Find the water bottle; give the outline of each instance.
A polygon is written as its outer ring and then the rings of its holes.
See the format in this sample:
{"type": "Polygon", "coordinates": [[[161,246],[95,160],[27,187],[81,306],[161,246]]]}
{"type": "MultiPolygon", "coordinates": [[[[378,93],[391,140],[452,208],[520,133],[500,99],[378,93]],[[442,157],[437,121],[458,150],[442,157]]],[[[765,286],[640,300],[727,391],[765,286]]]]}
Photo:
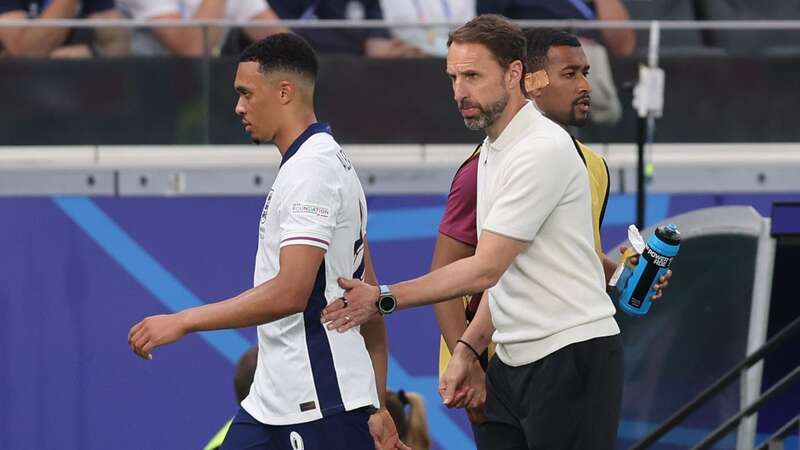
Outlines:
{"type": "Polygon", "coordinates": [[[625,281],[618,286],[621,291],[618,301],[619,307],[628,314],[635,316],[643,316],[648,313],[651,305],[651,298],[655,292],[654,287],[667,271],[672,261],[678,252],[681,238],[677,227],[674,223],[657,228],[648,241],[644,250],[639,257],[638,264],[632,269],[626,269],[630,272],[625,281]]]}

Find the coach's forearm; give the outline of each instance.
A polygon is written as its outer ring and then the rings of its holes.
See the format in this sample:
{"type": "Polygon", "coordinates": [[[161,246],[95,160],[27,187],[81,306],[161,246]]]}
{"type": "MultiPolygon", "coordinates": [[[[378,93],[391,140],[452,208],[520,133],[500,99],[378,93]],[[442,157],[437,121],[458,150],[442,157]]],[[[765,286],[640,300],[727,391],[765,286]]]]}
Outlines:
{"type": "Polygon", "coordinates": [[[279,276],[258,286],[243,292],[235,297],[222,301],[184,310],[180,314],[188,332],[204,331],[255,326],[271,322],[304,311],[310,293],[309,289],[299,289],[281,281],[279,276]]]}
{"type": "Polygon", "coordinates": [[[402,309],[440,302],[476,292],[481,292],[495,285],[506,268],[501,269],[493,264],[489,257],[477,254],[474,256],[459,260],[421,277],[393,285],[389,288],[397,300],[397,307],[402,309]]]}

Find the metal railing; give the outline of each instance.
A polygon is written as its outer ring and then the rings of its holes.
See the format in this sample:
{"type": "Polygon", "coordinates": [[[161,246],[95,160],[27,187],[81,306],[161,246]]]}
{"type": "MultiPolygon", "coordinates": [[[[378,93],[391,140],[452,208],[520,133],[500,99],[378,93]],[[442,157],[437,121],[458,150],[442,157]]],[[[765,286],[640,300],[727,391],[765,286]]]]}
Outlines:
{"type": "MultiPolygon", "coordinates": [[[[739,378],[743,372],[760,361],[768,354],[784,343],[800,330],[800,317],[798,317],[769,340],[722,376],[717,381],[686,404],[644,438],[632,446],[629,450],[643,450],[648,448],[683,421],[691,414],[696,411],[726,387],[739,378]]],[[[768,391],[715,430],[692,450],[706,449],[711,447],[735,427],[743,419],[757,411],[764,403],[784,390],[800,378],[800,365],[793,370],[793,371],[771,387],[768,391]]]]}
{"type": "Polygon", "coordinates": [[[721,425],[710,434],[691,450],[705,450],[710,448],[729,433],[732,430],[745,418],[751,415],[757,411],[768,401],[781,393],[800,379],[800,365],[771,387],[761,396],[754,402],[721,425]]]}
{"type": "Polygon", "coordinates": [[[788,422],[779,430],[762,443],[757,450],[784,450],[783,440],[793,433],[800,437],[800,414],[788,422]]]}
{"type": "MultiPolygon", "coordinates": [[[[281,26],[290,28],[305,29],[345,28],[350,29],[379,28],[404,28],[457,27],[464,24],[460,21],[430,21],[426,22],[403,20],[234,20],[223,19],[203,20],[166,20],[116,19],[21,19],[19,20],[0,20],[0,28],[24,27],[130,28],[175,27],[268,27],[281,26]]],[[[596,21],[576,20],[514,20],[515,23],[524,28],[549,27],[575,29],[625,29],[648,30],[656,25],[663,30],[800,30],[800,20],[712,20],[708,21],[664,20],[596,21]]]]}

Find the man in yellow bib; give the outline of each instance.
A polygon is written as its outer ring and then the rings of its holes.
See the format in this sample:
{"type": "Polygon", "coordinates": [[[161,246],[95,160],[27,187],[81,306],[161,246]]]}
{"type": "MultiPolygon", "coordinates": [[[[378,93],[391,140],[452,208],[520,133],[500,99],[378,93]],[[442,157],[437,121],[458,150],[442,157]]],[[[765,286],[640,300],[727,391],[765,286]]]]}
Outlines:
{"type": "MultiPolygon", "coordinates": [[[[578,38],[565,31],[549,29],[535,29],[526,32],[527,48],[525,91],[547,117],[565,128],[584,126],[588,121],[591,104],[591,86],[587,78],[589,66],[578,38]]],[[[476,225],[477,170],[479,147],[462,165],[454,176],[445,212],[441,222],[430,271],[474,254],[478,239],[476,225]]],[[[609,193],[609,172],[604,158],[573,138],[576,150],[585,164],[589,177],[592,205],[592,221],[595,249],[602,263],[607,282],[618,264],[603,253],[600,232],[609,193]]],[[[481,293],[433,305],[442,334],[440,345],[439,373],[443,375],[450,358],[450,353],[477,310],[481,293]]],[[[483,421],[483,395],[479,395],[466,409],[471,422],[477,424],[483,421]]],[[[481,365],[485,371],[488,360],[494,353],[494,343],[481,356],[481,365]]],[[[660,289],[665,288],[670,274],[661,279],[660,289]]]]}

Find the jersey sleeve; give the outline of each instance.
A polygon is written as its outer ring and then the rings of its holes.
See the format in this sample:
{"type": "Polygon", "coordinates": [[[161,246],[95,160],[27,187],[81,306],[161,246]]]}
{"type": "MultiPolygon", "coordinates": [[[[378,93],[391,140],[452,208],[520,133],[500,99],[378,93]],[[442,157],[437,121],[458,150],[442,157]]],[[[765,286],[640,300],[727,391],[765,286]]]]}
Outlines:
{"type": "Polygon", "coordinates": [[[292,168],[296,175],[287,174],[292,181],[281,195],[279,215],[280,229],[280,247],[291,245],[310,245],[327,250],[332,238],[341,203],[339,181],[334,170],[320,164],[292,168]],[[310,181],[308,175],[304,176],[301,172],[314,173],[314,179],[310,181]]]}
{"type": "Polygon", "coordinates": [[[478,240],[476,222],[477,188],[477,177],[478,157],[472,157],[458,170],[453,179],[444,214],[439,226],[439,233],[476,248],[478,240]]]}

